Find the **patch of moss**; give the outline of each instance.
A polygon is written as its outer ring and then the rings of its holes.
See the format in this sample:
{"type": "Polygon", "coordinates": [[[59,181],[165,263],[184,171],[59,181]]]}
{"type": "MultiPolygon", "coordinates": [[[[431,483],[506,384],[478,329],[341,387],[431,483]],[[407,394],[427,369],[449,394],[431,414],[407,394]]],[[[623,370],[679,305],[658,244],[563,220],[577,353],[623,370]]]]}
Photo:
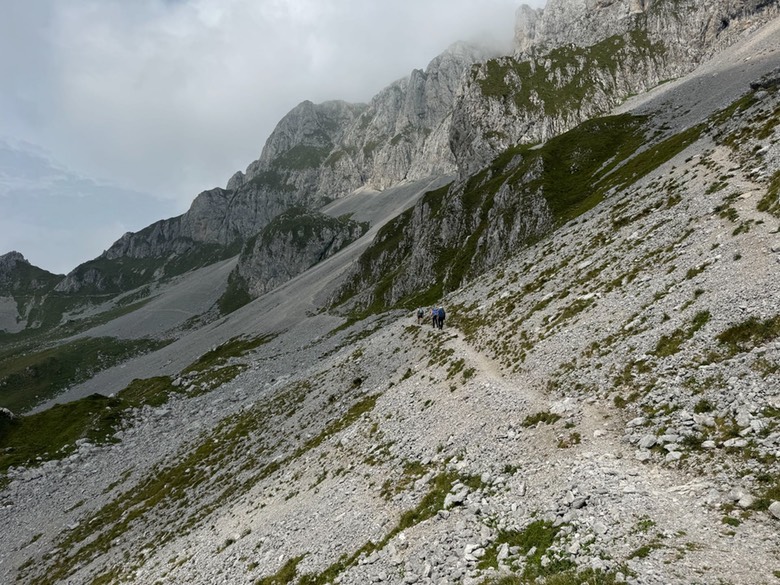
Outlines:
{"type": "Polygon", "coordinates": [[[242,357],[250,351],[273,340],[279,333],[273,333],[253,338],[239,337],[232,338],[204,354],[182,371],[182,375],[207,370],[226,365],[229,359],[242,357]]]}
{"type": "Polygon", "coordinates": [[[543,423],[549,425],[551,425],[561,419],[560,415],[546,411],[542,411],[532,415],[528,415],[521,424],[527,428],[535,426],[539,423],[543,423]]]}
{"type": "Polygon", "coordinates": [[[553,558],[543,567],[542,559],[553,544],[562,526],[553,526],[552,522],[544,520],[535,520],[520,531],[501,531],[496,539],[486,550],[485,555],[478,565],[479,569],[485,569],[490,567],[497,568],[497,553],[502,544],[507,544],[511,547],[518,547],[520,554],[525,556],[525,566],[522,574],[523,582],[532,582],[536,579],[570,571],[574,568],[574,564],[567,559],[553,558]]]}
{"type": "Polygon", "coordinates": [[[752,316],[743,322],[729,327],[716,337],[717,341],[726,349],[728,355],[734,355],[752,350],[754,348],[780,338],[780,314],[764,320],[752,316]]]}
{"type": "Polygon", "coordinates": [[[661,336],[653,353],[658,357],[667,357],[675,354],[679,351],[682,344],[689,339],[710,320],[711,314],[707,311],[701,311],[695,315],[689,327],[676,329],[671,334],[661,336]]]}
{"type": "Polygon", "coordinates": [[[776,217],[780,218],[780,171],[776,171],[773,175],[770,180],[766,193],[758,203],[757,208],[760,211],[768,213],[776,217]]]}
{"type": "Polygon", "coordinates": [[[275,574],[255,580],[255,585],[287,585],[294,582],[297,575],[297,566],[304,557],[305,556],[301,555],[287,560],[275,574]]]}

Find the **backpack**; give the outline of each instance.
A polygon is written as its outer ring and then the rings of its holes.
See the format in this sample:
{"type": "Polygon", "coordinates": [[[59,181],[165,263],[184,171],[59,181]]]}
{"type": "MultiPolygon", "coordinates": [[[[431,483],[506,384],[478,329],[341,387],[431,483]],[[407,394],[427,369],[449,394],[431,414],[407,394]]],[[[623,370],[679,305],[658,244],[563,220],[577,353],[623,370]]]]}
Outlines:
{"type": "Polygon", "coordinates": [[[438,310],[438,317],[440,320],[444,320],[445,318],[445,311],[442,306],[438,310]]]}

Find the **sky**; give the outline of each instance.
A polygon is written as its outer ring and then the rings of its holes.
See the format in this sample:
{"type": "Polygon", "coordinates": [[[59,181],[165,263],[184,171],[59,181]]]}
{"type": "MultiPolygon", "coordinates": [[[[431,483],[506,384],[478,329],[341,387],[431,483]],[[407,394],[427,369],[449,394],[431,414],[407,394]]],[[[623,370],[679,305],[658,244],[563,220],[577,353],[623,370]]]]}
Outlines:
{"type": "Polygon", "coordinates": [[[231,175],[259,157],[264,142],[283,115],[306,98],[317,103],[331,98],[364,103],[389,83],[426,64],[455,40],[466,40],[510,47],[517,0],[0,0],[0,177],[0,254],[16,249],[37,265],[56,273],[66,273],[83,261],[97,256],[126,231],[136,231],[157,220],[184,213],[198,192],[225,184],[231,175]]]}

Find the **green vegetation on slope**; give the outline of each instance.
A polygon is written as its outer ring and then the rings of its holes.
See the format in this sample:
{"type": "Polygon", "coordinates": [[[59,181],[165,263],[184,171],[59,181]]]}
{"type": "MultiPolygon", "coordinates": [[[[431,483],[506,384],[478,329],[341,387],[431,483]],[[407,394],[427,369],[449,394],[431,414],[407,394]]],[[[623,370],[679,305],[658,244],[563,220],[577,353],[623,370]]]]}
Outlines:
{"type": "MultiPolygon", "coordinates": [[[[39,413],[18,417],[0,431],[0,474],[5,473],[9,466],[27,465],[51,459],[58,459],[68,455],[75,449],[74,441],[84,438],[95,444],[113,441],[113,435],[119,427],[126,409],[145,405],[159,407],[166,403],[172,393],[180,392],[183,387],[175,388],[169,376],[141,380],[136,379],[112,398],[97,394],[75,401],[58,405],[39,413]]],[[[276,335],[272,334],[253,339],[234,338],[206,353],[182,371],[192,386],[188,395],[193,396],[213,389],[237,376],[243,369],[243,365],[227,363],[243,356],[248,352],[274,339],[276,335]]],[[[21,357],[30,359],[33,364],[45,364],[41,371],[56,371],[55,363],[67,363],[69,367],[76,363],[78,350],[94,352],[95,348],[104,348],[117,340],[107,339],[88,339],[88,346],[71,344],[61,352],[50,355],[45,352],[21,357]]],[[[1,363],[7,363],[9,355],[0,354],[1,363]]]]}
{"type": "Polygon", "coordinates": [[[766,193],[759,202],[757,207],[759,211],[766,212],[776,217],[780,218],[780,171],[774,173],[770,180],[768,188],[766,193]]]}
{"type": "Polygon", "coordinates": [[[235,311],[252,301],[252,298],[249,292],[248,283],[235,269],[229,275],[226,289],[217,302],[221,315],[226,315],[235,311]]]}
{"type": "Polygon", "coordinates": [[[5,473],[10,466],[20,466],[47,460],[64,458],[75,450],[75,441],[85,439],[94,444],[111,442],[121,420],[121,414],[125,409],[145,405],[160,406],[166,402],[171,392],[175,391],[168,376],[143,380],[135,380],[113,398],[96,394],[65,404],[59,404],[39,413],[18,417],[4,428],[0,428],[0,473],[5,473]]]}
{"type": "Polygon", "coordinates": [[[394,304],[407,307],[435,302],[442,294],[458,288],[464,281],[491,267],[485,263],[489,247],[493,263],[516,250],[518,245],[528,244],[591,209],[613,190],[627,187],[668,161],[700,137],[703,127],[699,126],[648,144],[646,118],[626,114],[590,120],[538,147],[516,146],[506,150],[488,167],[469,179],[464,188],[446,187],[427,194],[416,207],[400,215],[384,227],[358,261],[358,271],[342,290],[337,302],[342,303],[368,288],[372,292],[364,312],[376,312],[394,304]],[[435,259],[432,269],[431,287],[424,290],[397,290],[413,251],[423,246],[435,259]],[[413,221],[423,219],[422,235],[417,232],[413,221]],[[449,231],[450,239],[437,228],[442,225],[449,231]],[[461,230],[452,230],[453,225],[461,226],[461,230]]]}
{"type": "Polygon", "coordinates": [[[762,321],[753,316],[743,322],[729,327],[717,336],[718,342],[724,346],[730,356],[749,351],[764,344],[769,343],[780,338],[780,314],[762,321]]]}
{"type": "Polygon", "coordinates": [[[90,295],[111,296],[140,287],[153,281],[176,276],[239,254],[241,243],[237,241],[228,246],[201,243],[182,238],[179,245],[187,247],[187,252],[160,257],[134,258],[125,256],[112,259],[100,257],[82,264],[74,270],[74,275],[86,284],[74,295],[62,295],[67,299],[90,295]]]}
{"type": "MultiPolygon", "coordinates": [[[[238,267],[231,272],[226,290],[220,298],[218,304],[222,315],[228,314],[251,302],[253,298],[249,290],[249,282],[241,274],[239,269],[243,263],[249,262],[259,246],[269,247],[277,242],[290,241],[297,251],[303,251],[313,244],[320,241],[328,245],[329,234],[346,233],[360,238],[369,228],[368,222],[356,222],[347,215],[334,217],[299,206],[289,209],[276,217],[255,236],[247,241],[242,251],[238,267]]],[[[342,247],[331,246],[327,250],[327,254],[334,254],[354,240],[350,238],[344,238],[342,247]]]]}
{"type": "Polygon", "coordinates": [[[17,309],[20,315],[24,315],[28,306],[37,304],[47,294],[63,279],[63,275],[56,275],[25,262],[17,262],[13,271],[7,275],[6,286],[0,288],[0,295],[8,295],[13,297],[17,305],[17,309]]]}
{"type": "Polygon", "coordinates": [[[85,381],[100,371],[113,366],[134,356],[156,350],[170,342],[144,339],[136,340],[121,340],[113,338],[85,338],[42,350],[25,352],[10,350],[0,353],[0,405],[18,413],[30,409],[41,401],[55,397],[62,390],[72,385],[85,381]]]}
{"type": "MultiPolygon", "coordinates": [[[[631,67],[636,62],[646,62],[661,59],[665,52],[664,46],[650,41],[645,31],[638,29],[624,35],[614,35],[590,47],[562,46],[546,54],[543,60],[531,60],[519,61],[511,57],[503,57],[486,62],[484,77],[477,79],[482,93],[486,97],[513,100],[517,107],[550,115],[559,115],[569,111],[576,111],[595,94],[599,85],[594,83],[594,79],[614,79],[618,71],[631,67]]],[[[474,75],[479,71],[478,67],[473,70],[474,75]]]]}
{"type": "Polygon", "coordinates": [[[250,351],[273,340],[278,334],[268,334],[257,338],[235,337],[221,344],[215,348],[207,352],[182,371],[182,375],[195,372],[201,372],[224,366],[231,358],[239,358],[245,355],[250,351]]]}
{"type": "MultiPolygon", "coordinates": [[[[347,216],[335,217],[301,207],[293,207],[274,218],[260,233],[257,237],[266,245],[271,244],[280,237],[291,236],[293,244],[300,249],[304,248],[312,238],[320,237],[329,230],[333,232],[356,229],[364,233],[369,227],[367,222],[359,223],[352,220],[347,216]]],[[[243,255],[251,251],[251,245],[246,245],[243,255]]]]}

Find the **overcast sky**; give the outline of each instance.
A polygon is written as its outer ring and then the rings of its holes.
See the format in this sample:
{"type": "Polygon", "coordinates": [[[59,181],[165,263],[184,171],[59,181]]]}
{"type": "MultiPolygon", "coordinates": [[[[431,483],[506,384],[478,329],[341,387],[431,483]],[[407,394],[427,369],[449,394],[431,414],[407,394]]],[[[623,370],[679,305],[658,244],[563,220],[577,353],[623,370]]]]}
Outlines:
{"type": "Polygon", "coordinates": [[[422,67],[455,40],[477,40],[510,46],[517,0],[0,0],[0,255],[14,248],[48,271],[65,272],[100,253],[125,231],[135,231],[156,220],[184,212],[200,190],[225,185],[229,177],[258,157],[265,140],[281,117],[303,99],[366,101],[388,83],[422,67]]]}

